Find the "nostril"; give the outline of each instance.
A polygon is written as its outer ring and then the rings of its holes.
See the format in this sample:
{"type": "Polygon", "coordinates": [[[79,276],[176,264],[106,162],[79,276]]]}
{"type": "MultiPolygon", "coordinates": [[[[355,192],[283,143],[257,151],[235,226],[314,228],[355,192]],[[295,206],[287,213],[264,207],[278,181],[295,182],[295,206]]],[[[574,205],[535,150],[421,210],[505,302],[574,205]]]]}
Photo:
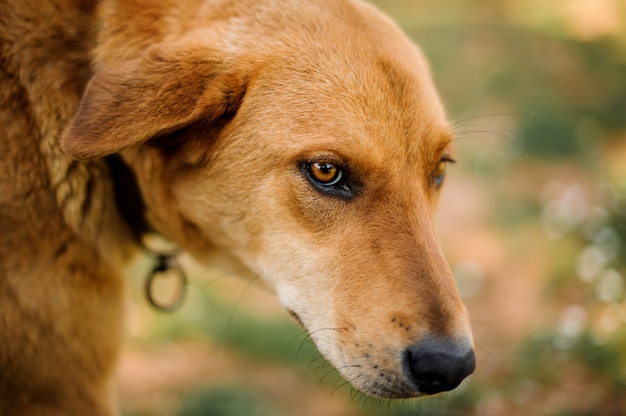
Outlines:
{"type": "Polygon", "coordinates": [[[475,370],[475,358],[473,350],[452,340],[429,338],[419,344],[407,348],[404,357],[405,374],[417,387],[421,393],[434,394],[454,389],[469,375],[475,370]]]}

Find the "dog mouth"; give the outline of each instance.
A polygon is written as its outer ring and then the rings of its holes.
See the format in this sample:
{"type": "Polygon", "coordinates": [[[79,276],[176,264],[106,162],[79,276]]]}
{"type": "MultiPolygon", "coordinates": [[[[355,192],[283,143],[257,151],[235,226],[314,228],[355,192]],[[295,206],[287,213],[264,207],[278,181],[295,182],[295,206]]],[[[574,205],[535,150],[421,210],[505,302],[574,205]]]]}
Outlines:
{"type": "MultiPolygon", "coordinates": [[[[459,386],[475,369],[475,355],[470,343],[462,338],[426,336],[406,347],[376,346],[375,341],[367,342],[345,342],[340,338],[330,340],[326,334],[322,337],[311,334],[296,311],[288,309],[288,313],[301,327],[307,331],[322,354],[353,387],[370,396],[386,399],[406,399],[438,394],[452,390],[459,386]]],[[[351,332],[346,328],[332,330],[337,333],[351,332]]]]}

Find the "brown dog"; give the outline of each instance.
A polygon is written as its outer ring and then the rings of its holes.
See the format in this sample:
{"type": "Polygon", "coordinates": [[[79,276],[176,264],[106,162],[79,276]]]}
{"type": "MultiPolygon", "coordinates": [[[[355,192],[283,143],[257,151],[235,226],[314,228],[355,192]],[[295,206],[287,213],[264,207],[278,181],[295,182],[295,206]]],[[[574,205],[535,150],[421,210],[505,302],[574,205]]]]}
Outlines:
{"type": "Polygon", "coordinates": [[[110,383],[122,335],[124,280],[120,268],[135,250],[138,234],[153,229],[201,259],[215,252],[233,256],[272,285],[285,307],[311,335],[321,352],[355,387],[370,395],[388,398],[414,397],[453,389],[475,368],[468,318],[435,237],[433,216],[450,151],[451,134],[423,57],[395,25],[375,9],[356,0],[101,0],[0,1],[0,286],[0,415],[115,415],[110,383]],[[136,182],[141,195],[132,195],[125,185],[136,182]]]}

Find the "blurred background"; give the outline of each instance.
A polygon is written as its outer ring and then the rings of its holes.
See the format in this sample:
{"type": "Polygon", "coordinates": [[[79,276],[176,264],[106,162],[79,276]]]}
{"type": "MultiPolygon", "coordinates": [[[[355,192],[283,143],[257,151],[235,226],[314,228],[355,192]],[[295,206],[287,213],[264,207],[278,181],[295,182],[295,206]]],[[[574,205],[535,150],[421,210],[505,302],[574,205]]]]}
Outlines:
{"type": "Polygon", "coordinates": [[[437,217],[440,238],[471,316],[477,351],[477,372],[455,392],[431,399],[393,403],[366,398],[352,390],[320,356],[301,330],[287,318],[271,293],[228,269],[203,270],[183,259],[191,284],[183,309],[169,316],[147,307],[141,286],[151,263],[145,261],[135,266],[128,341],[118,378],[122,409],[126,416],[197,415],[236,416],[471,415],[482,416],[549,415],[553,416],[626,415],[626,1],[614,0],[376,0],[377,5],[393,17],[422,48],[431,61],[435,79],[455,128],[457,165],[450,166],[437,217]]]}

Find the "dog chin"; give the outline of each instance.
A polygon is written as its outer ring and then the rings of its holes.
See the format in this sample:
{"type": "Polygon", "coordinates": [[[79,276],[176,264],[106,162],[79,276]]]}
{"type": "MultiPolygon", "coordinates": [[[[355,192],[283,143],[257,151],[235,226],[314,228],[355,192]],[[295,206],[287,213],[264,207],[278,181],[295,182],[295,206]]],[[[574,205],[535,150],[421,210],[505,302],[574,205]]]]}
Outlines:
{"type": "Polygon", "coordinates": [[[382,399],[405,399],[421,397],[425,395],[403,375],[402,364],[402,354],[398,352],[398,364],[395,369],[387,368],[381,364],[375,364],[376,360],[369,354],[354,358],[348,357],[346,351],[339,338],[333,337],[333,333],[341,333],[344,329],[331,327],[309,330],[298,313],[292,309],[286,308],[288,313],[307,333],[314,342],[319,351],[352,387],[369,396],[382,399]]]}
{"type": "Polygon", "coordinates": [[[381,399],[406,399],[438,394],[454,389],[474,370],[475,362],[471,338],[460,336],[443,337],[425,335],[406,344],[390,337],[375,340],[358,332],[355,325],[337,326],[333,321],[332,311],[328,308],[324,321],[316,320],[323,315],[317,310],[315,326],[307,325],[305,316],[312,316],[289,309],[289,314],[305,329],[325,359],[331,363],[348,383],[364,394],[381,399]]]}
{"type": "MultiPolygon", "coordinates": [[[[341,331],[341,329],[326,330],[322,329],[309,334],[314,341],[318,349],[325,359],[329,361],[345,380],[354,388],[366,395],[382,399],[402,399],[417,398],[425,395],[405,376],[402,367],[402,352],[390,355],[398,357],[395,363],[388,359],[377,359],[373,345],[369,345],[372,352],[362,354],[358,351],[356,356],[350,356],[345,345],[337,338],[332,337],[332,333],[341,331]]],[[[296,314],[291,313],[297,321],[301,322],[296,314]]]]}

